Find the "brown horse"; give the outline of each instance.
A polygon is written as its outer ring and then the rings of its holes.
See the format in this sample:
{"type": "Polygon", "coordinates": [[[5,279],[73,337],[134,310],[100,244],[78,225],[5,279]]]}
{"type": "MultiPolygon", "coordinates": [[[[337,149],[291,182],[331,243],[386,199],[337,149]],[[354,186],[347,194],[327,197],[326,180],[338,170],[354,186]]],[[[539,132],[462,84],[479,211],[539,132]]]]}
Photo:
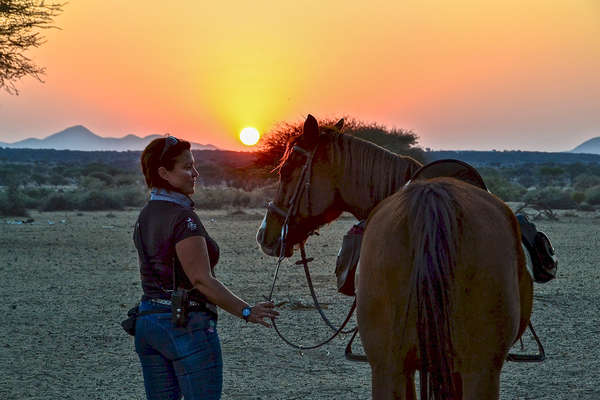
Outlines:
{"type": "Polygon", "coordinates": [[[397,156],[370,143],[334,131],[321,132],[315,119],[310,115],[305,122],[303,134],[290,143],[281,163],[279,191],[257,234],[257,240],[266,254],[291,256],[294,245],[305,241],[310,232],[335,219],[344,211],[352,212],[358,219],[368,218],[361,251],[360,271],[357,275],[357,315],[361,337],[372,371],[372,392],[375,399],[416,399],[414,372],[419,370],[421,399],[491,399],[499,397],[500,371],[510,348],[527,326],[532,308],[532,281],[526,270],[518,224],[511,210],[500,200],[486,191],[452,178],[440,178],[404,184],[421,165],[411,158],[397,156]]]}

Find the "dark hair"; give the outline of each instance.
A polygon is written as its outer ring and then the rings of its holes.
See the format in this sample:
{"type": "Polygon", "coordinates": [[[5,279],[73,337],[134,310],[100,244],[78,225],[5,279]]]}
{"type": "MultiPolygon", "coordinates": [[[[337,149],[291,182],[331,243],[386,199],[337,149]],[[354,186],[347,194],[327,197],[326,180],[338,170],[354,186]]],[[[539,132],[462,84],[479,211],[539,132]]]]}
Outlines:
{"type": "Polygon", "coordinates": [[[170,190],[174,190],[169,183],[160,177],[158,173],[159,167],[164,166],[168,171],[172,170],[175,164],[175,159],[186,150],[190,150],[191,146],[189,142],[177,139],[176,143],[166,148],[168,138],[172,138],[170,135],[169,137],[159,138],[154,140],[147,145],[142,153],[140,160],[142,171],[144,175],[146,183],[149,188],[162,188],[170,190]]]}

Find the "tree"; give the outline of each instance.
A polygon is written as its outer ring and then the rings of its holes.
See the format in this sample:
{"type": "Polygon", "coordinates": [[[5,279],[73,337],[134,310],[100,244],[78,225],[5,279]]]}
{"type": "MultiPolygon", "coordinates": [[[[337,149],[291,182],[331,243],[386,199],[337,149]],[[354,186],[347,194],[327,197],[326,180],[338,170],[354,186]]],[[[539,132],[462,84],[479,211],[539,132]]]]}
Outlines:
{"type": "Polygon", "coordinates": [[[38,47],[44,43],[44,37],[35,30],[42,29],[57,28],[52,25],[54,18],[61,13],[63,4],[55,3],[46,3],[42,0],[0,0],[0,87],[12,94],[19,94],[14,82],[26,76],[31,76],[42,82],[41,75],[45,72],[44,68],[37,65],[24,54],[28,49],[38,47]]]}
{"type": "MultiPolygon", "coordinates": [[[[389,129],[381,125],[373,123],[366,123],[352,119],[345,118],[342,131],[346,134],[352,135],[374,143],[391,151],[403,155],[408,155],[422,162],[424,159],[424,151],[419,147],[417,147],[418,137],[414,132],[400,129],[389,129]]],[[[291,138],[302,134],[303,125],[303,121],[295,124],[284,122],[277,125],[260,140],[256,158],[255,165],[269,170],[273,169],[278,163],[285,151],[288,142],[291,138]]],[[[338,119],[324,119],[319,121],[319,127],[331,127],[335,125],[338,119]]]]}

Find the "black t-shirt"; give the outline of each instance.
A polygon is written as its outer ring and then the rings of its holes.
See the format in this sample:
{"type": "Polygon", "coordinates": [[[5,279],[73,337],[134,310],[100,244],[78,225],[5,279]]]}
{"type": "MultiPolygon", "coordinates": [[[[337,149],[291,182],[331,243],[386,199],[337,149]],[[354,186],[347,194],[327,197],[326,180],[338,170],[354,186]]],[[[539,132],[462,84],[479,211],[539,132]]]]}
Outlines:
{"type": "MultiPolygon", "coordinates": [[[[192,285],[184,272],[176,254],[175,247],[176,243],[191,236],[201,236],[205,238],[212,272],[219,259],[219,248],[216,242],[209,236],[196,213],[191,209],[170,201],[152,200],[141,210],[136,224],[139,224],[139,238],[137,226],[134,232],[134,243],[141,245],[141,249],[149,263],[145,263],[143,258],[140,259],[140,272],[143,291],[146,296],[153,298],[170,299],[170,293],[166,291],[174,288],[172,263],[174,262],[177,287],[192,289],[192,285]]],[[[195,289],[190,291],[190,300],[209,303],[203,294],[195,289]]]]}

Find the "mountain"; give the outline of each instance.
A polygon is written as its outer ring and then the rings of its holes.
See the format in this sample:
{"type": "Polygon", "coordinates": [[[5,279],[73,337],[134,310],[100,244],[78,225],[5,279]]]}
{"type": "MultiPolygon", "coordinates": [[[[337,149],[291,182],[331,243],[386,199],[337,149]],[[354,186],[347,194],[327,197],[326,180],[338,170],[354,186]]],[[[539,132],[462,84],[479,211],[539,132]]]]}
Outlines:
{"type": "MultiPolygon", "coordinates": [[[[120,138],[106,138],[97,135],[82,125],[76,125],[42,139],[31,138],[13,143],[4,143],[0,142],[0,147],[15,148],[45,149],[68,150],[95,151],[116,151],[143,150],[148,143],[157,138],[164,137],[161,135],[151,135],[143,137],[139,137],[131,134],[120,138]]],[[[217,150],[215,146],[208,144],[200,144],[191,142],[191,147],[195,150],[217,150]]]]}
{"type": "Polygon", "coordinates": [[[574,148],[571,152],[576,153],[583,153],[600,154],[600,137],[595,137],[584,142],[578,146],[574,148]]]}

